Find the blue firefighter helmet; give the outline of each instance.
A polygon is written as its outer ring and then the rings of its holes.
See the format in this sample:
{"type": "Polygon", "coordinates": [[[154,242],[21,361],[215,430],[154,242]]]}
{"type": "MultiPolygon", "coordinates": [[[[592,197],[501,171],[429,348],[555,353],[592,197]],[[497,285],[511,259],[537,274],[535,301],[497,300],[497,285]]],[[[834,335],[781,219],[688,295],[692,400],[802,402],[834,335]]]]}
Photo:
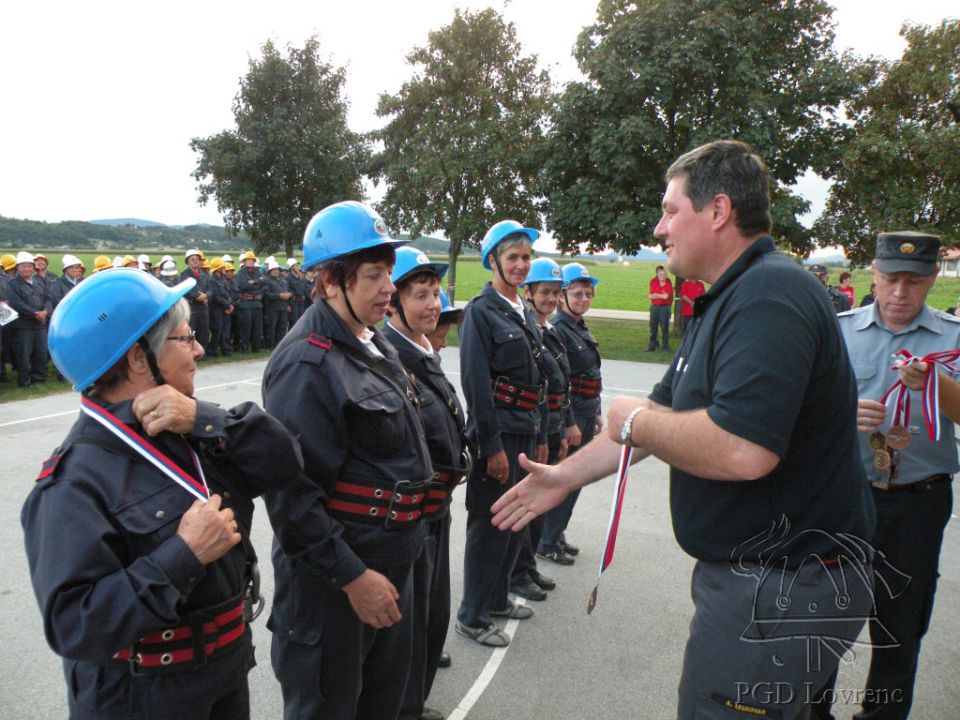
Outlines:
{"type": "Polygon", "coordinates": [[[540,234],[539,230],[522,226],[519,222],[512,220],[503,220],[493,225],[485,235],[481,244],[481,257],[483,267],[488,270],[492,269],[489,257],[490,254],[500,242],[511,235],[520,234],[526,235],[531,245],[538,239],[540,234]]]}
{"type": "Polygon", "coordinates": [[[433,270],[439,278],[443,278],[447,271],[448,263],[432,263],[425,253],[415,248],[407,246],[399,249],[396,253],[396,258],[391,278],[394,285],[398,285],[405,279],[410,276],[426,270],[433,270]]]}
{"type": "Polygon", "coordinates": [[[589,281],[594,287],[599,283],[599,279],[590,275],[588,268],[580,263],[570,263],[562,267],[563,287],[565,288],[575,281],[589,281]]]}
{"type": "Polygon", "coordinates": [[[72,290],[57,307],[52,316],[49,331],[49,350],[55,364],[77,391],[82,392],[106,372],[181,298],[195,285],[196,281],[191,277],[170,288],[150,274],[131,268],[119,268],[96,274],[72,290]]]}
{"type": "Polygon", "coordinates": [[[563,279],[560,266],[553,260],[549,258],[537,258],[531,262],[530,270],[525,280],[521,285],[525,287],[533,283],[546,282],[552,282],[561,283],[563,279]]]}
{"type": "Polygon", "coordinates": [[[310,220],[305,231],[303,244],[304,260],[301,264],[301,270],[308,270],[319,264],[356,252],[381,245],[387,244],[397,247],[404,245],[407,241],[391,238],[386,225],[381,216],[364,204],[354,201],[344,201],[329,206],[320,211],[310,220]]]}

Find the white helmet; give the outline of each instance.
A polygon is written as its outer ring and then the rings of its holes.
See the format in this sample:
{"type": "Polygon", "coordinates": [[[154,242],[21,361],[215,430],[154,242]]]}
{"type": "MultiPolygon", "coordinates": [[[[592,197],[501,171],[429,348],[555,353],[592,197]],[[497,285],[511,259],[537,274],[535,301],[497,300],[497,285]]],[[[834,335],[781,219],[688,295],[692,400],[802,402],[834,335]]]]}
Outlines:
{"type": "Polygon", "coordinates": [[[275,258],[271,257],[266,259],[265,264],[265,268],[267,272],[269,272],[274,269],[279,269],[280,267],[275,258]]]}
{"type": "Polygon", "coordinates": [[[71,254],[65,254],[62,258],[62,268],[65,270],[70,267],[77,265],[82,265],[82,261],[77,257],[71,254]]]}
{"type": "Polygon", "coordinates": [[[161,275],[165,277],[173,277],[177,275],[177,272],[175,262],[171,260],[169,260],[162,263],[161,275]]]}
{"type": "Polygon", "coordinates": [[[228,254],[224,254],[221,258],[222,262],[225,263],[231,263],[234,261],[233,260],[232,256],[228,254]]]}
{"type": "Polygon", "coordinates": [[[138,266],[140,270],[148,270],[152,267],[152,263],[148,254],[142,254],[137,257],[138,266]]]}
{"type": "Polygon", "coordinates": [[[288,258],[286,262],[287,269],[291,269],[293,266],[301,264],[300,263],[300,261],[295,258],[288,258]]]}

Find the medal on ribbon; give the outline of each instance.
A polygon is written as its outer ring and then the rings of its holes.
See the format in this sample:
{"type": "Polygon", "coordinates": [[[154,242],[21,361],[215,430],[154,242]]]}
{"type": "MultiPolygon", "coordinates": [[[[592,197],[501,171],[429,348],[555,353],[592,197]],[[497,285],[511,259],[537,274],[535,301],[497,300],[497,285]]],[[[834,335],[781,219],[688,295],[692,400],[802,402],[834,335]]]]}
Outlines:
{"type": "Polygon", "coordinates": [[[587,605],[587,613],[591,614],[596,606],[600,581],[604,572],[612,562],[623,504],[629,469],[632,457],[633,448],[624,444],[621,449],[614,495],[612,500],[611,511],[605,538],[605,544],[600,563],[597,583],[593,589],[587,605]]]}

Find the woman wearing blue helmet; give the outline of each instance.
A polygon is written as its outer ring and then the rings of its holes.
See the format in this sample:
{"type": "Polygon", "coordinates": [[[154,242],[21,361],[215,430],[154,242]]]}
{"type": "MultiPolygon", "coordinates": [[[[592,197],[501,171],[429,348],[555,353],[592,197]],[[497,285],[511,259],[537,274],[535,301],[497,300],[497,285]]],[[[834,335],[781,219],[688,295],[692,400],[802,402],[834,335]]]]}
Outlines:
{"type": "MultiPolygon", "coordinates": [[[[555,335],[563,345],[569,364],[571,387],[571,409],[580,432],[580,443],[571,443],[570,453],[590,442],[602,428],[601,401],[602,382],[600,373],[601,361],[597,342],[582,319],[590,308],[599,280],[591,275],[587,267],[580,263],[569,263],[562,268],[563,286],[560,308],[554,318],[555,335]]],[[[541,558],[563,565],[571,565],[579,552],[578,548],[566,542],[565,531],[580,491],[569,494],[563,502],[544,516],[544,523],[537,554],[541,558]]]]}
{"type": "Polygon", "coordinates": [[[447,263],[432,263],[424,253],[410,246],[398,249],[392,277],[396,290],[391,301],[390,316],[384,327],[384,335],[397,349],[401,362],[414,379],[420,400],[420,409],[434,471],[424,508],[427,536],[424,549],[414,568],[414,596],[428,598],[428,603],[417,607],[426,614],[415,618],[414,637],[415,648],[410,658],[406,696],[399,718],[403,720],[442,720],[442,715],[424,706],[440,663],[450,619],[450,570],[449,566],[450,504],[454,488],[464,480],[471,464],[464,436],[464,414],[455,390],[446,377],[427,335],[435,330],[442,309],[440,283],[447,270],[447,263]]]}
{"type": "Polygon", "coordinates": [[[491,523],[490,506],[520,478],[519,455],[546,459],[547,404],[542,340],[533,314],[520,298],[519,289],[526,278],[531,264],[531,247],[540,232],[507,219],[492,226],[480,245],[483,267],[493,270],[491,282],[467,305],[460,333],[461,382],[468,406],[467,435],[477,449],[478,460],[468,478],[466,498],[468,521],[464,565],[464,589],[455,630],[460,634],[488,646],[506,646],[511,638],[495,624],[493,617],[528,618],[534,613],[528,606],[512,604],[508,596],[510,579],[523,535],[499,532],[491,523]]]}
{"type": "Polygon", "coordinates": [[[81,394],[81,414],[61,447],[47,460],[21,513],[31,576],[49,644],[64,660],[70,718],[103,718],[249,718],[247,674],[254,664],[250,630],[259,585],[255,554],[249,540],[254,496],[289,483],[302,470],[298,445],[286,430],[252,402],[227,410],[193,398],[196,362],[204,353],[190,329],[190,308],[183,296],[195,285],[192,277],[171,289],[141,270],[121,268],[97,274],[71,291],[53,312],[49,346],[57,367],[81,394]]]}
{"type": "Polygon", "coordinates": [[[419,413],[417,393],[394,348],[373,325],[384,318],[395,289],[391,277],[398,240],[391,238],[381,217],[359,202],[341,202],[323,209],[310,222],[305,230],[303,268],[318,270],[313,292],[315,301],[274,350],[263,378],[264,406],[301,440],[305,470],[289,488],[265,497],[278,542],[272,553],[277,587],[268,627],[273,631],[271,654],[274,671],[282,687],[285,720],[379,718],[397,718],[406,688],[406,667],[413,651],[413,622],[423,616],[426,598],[413,593],[413,567],[424,546],[424,513],[434,472],[419,413]]]}

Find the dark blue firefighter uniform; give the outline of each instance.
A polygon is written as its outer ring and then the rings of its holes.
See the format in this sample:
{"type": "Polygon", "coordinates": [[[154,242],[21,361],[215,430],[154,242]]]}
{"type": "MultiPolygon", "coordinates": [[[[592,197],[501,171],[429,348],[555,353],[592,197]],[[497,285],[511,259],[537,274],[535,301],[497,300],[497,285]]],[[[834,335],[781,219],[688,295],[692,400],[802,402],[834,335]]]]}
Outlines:
{"type": "MultiPolygon", "coordinates": [[[[47,462],[21,513],[32,582],[43,617],[45,634],[52,649],[63,658],[71,719],[194,719],[246,717],[247,673],[254,663],[250,633],[234,611],[245,587],[247,558],[240,543],[214,563],[204,566],[176,533],[181,518],[195,498],[132,451],[91,418],[82,414],[65,442],[47,462]],[[202,631],[206,643],[222,643],[201,663],[181,659],[177,651],[194,647],[187,628],[225,613],[230,619],[202,631]],[[129,649],[159,661],[149,668],[112,657],[129,649]],[[165,665],[161,656],[169,651],[177,661],[165,665]],[[179,627],[171,641],[163,641],[164,632],[179,627]]],[[[239,523],[249,533],[253,511],[252,497],[286,484],[300,472],[301,460],[297,443],[279,423],[250,402],[228,410],[199,401],[194,431],[185,438],[166,432],[150,441],[188,473],[196,475],[186,442],[198,452],[210,492],[222,495],[223,507],[232,507],[239,523]]],[[[104,407],[140,434],[144,434],[127,401],[104,407]]]]}
{"type": "MultiPolygon", "coordinates": [[[[549,414],[547,425],[548,463],[553,464],[558,461],[561,444],[568,427],[573,427],[576,423],[570,400],[570,377],[569,362],[563,345],[553,325],[539,325],[546,350],[543,354],[545,367],[547,371],[547,401],[549,414]]],[[[539,546],[545,520],[544,516],[538,516],[524,529],[520,552],[513,571],[511,584],[529,584],[538,574],[535,556],[535,551],[539,546]]]]}
{"type": "Polygon", "coordinates": [[[264,288],[264,315],[265,319],[264,338],[266,346],[272,349],[278,344],[287,331],[287,321],[289,300],[281,298],[281,294],[289,293],[290,289],[287,280],[280,275],[274,276],[268,274],[264,288]]]}
{"type": "Polygon", "coordinates": [[[196,334],[196,341],[200,343],[206,352],[210,353],[210,315],[209,300],[212,292],[210,275],[201,270],[195,272],[188,266],[179,275],[180,282],[189,278],[195,279],[196,284],[185,296],[189,303],[191,315],[190,320],[190,327],[196,334]],[[202,293],[207,295],[206,301],[201,301],[198,296],[202,293]]]}
{"type": "Polygon", "coordinates": [[[210,341],[209,354],[213,356],[231,354],[230,345],[230,339],[231,315],[225,314],[232,304],[232,283],[227,279],[221,270],[210,275],[211,285],[209,299],[210,333],[210,341]]]}
{"type": "Polygon", "coordinates": [[[547,410],[544,379],[533,354],[527,333],[531,333],[542,353],[542,340],[532,311],[525,309],[524,331],[516,310],[488,283],[466,307],[460,333],[461,382],[468,407],[467,436],[477,449],[477,460],[467,482],[466,502],[468,521],[464,565],[464,591],[457,617],[460,623],[470,628],[486,628],[494,624],[489,612],[503,610],[509,606],[508,590],[510,578],[523,535],[519,533],[503,533],[491,524],[490,506],[523,476],[517,460],[520,452],[535,458],[536,445],[547,443],[547,410]],[[508,480],[503,484],[486,474],[486,458],[504,450],[509,463],[508,480]],[[509,394],[516,398],[520,392],[524,398],[540,395],[540,399],[518,405],[505,400],[509,394]],[[493,389],[513,387],[518,393],[493,389]]]}
{"type": "Polygon", "coordinates": [[[425,546],[414,567],[414,596],[427,596],[428,603],[417,603],[418,616],[415,621],[414,637],[415,649],[411,656],[409,677],[405,699],[399,716],[401,720],[417,720],[420,716],[434,680],[448,630],[451,608],[449,552],[450,519],[449,506],[453,489],[466,477],[463,462],[465,416],[455,390],[446,377],[437,356],[421,350],[387,323],[383,335],[394,345],[405,368],[414,377],[429,450],[434,469],[434,487],[431,491],[431,512],[427,520],[425,546]]]}
{"type": "Polygon", "coordinates": [[[292,296],[289,302],[290,306],[289,326],[293,327],[302,315],[305,309],[310,303],[310,293],[313,285],[305,277],[302,273],[298,276],[291,272],[287,275],[287,282],[292,296]]]}
{"type": "Polygon", "coordinates": [[[20,387],[26,387],[34,383],[41,383],[46,380],[48,363],[47,342],[47,327],[52,307],[46,282],[35,275],[30,283],[18,275],[10,280],[7,287],[7,302],[20,316],[9,325],[13,339],[14,365],[18,377],[17,382],[20,387]],[[34,313],[46,310],[48,314],[46,321],[42,322],[36,319],[34,313]]]}
{"type": "MultiPolygon", "coordinates": [[[[601,411],[601,359],[597,342],[582,319],[578,320],[566,312],[560,311],[552,318],[556,335],[564,347],[569,365],[569,376],[571,380],[571,408],[575,421],[581,432],[581,445],[570,448],[570,454],[585,446],[594,438],[597,418],[601,411]]],[[[544,516],[544,523],[538,550],[543,554],[563,550],[564,534],[580,492],[576,490],[568,495],[562,503],[544,516]]]]}
{"type": "Polygon", "coordinates": [[[243,266],[236,273],[236,279],[239,290],[239,334],[240,344],[238,349],[242,352],[258,352],[261,348],[263,341],[263,311],[262,300],[266,279],[256,267],[250,268],[243,266]]]}
{"type": "Polygon", "coordinates": [[[276,535],[273,552],[276,592],[268,626],[273,632],[271,663],[284,693],[284,718],[336,720],[397,717],[404,694],[413,644],[414,617],[413,567],[423,548],[425,532],[420,517],[432,468],[417,406],[416,394],[390,343],[374,330],[372,341],[384,358],[369,352],[324,300],[316,301],[271,355],[263,380],[264,406],[301,440],[306,471],[285,490],[264,496],[276,535]],[[402,621],[380,630],[361,622],[343,589],[369,568],[382,574],[396,586],[402,621]]]}

